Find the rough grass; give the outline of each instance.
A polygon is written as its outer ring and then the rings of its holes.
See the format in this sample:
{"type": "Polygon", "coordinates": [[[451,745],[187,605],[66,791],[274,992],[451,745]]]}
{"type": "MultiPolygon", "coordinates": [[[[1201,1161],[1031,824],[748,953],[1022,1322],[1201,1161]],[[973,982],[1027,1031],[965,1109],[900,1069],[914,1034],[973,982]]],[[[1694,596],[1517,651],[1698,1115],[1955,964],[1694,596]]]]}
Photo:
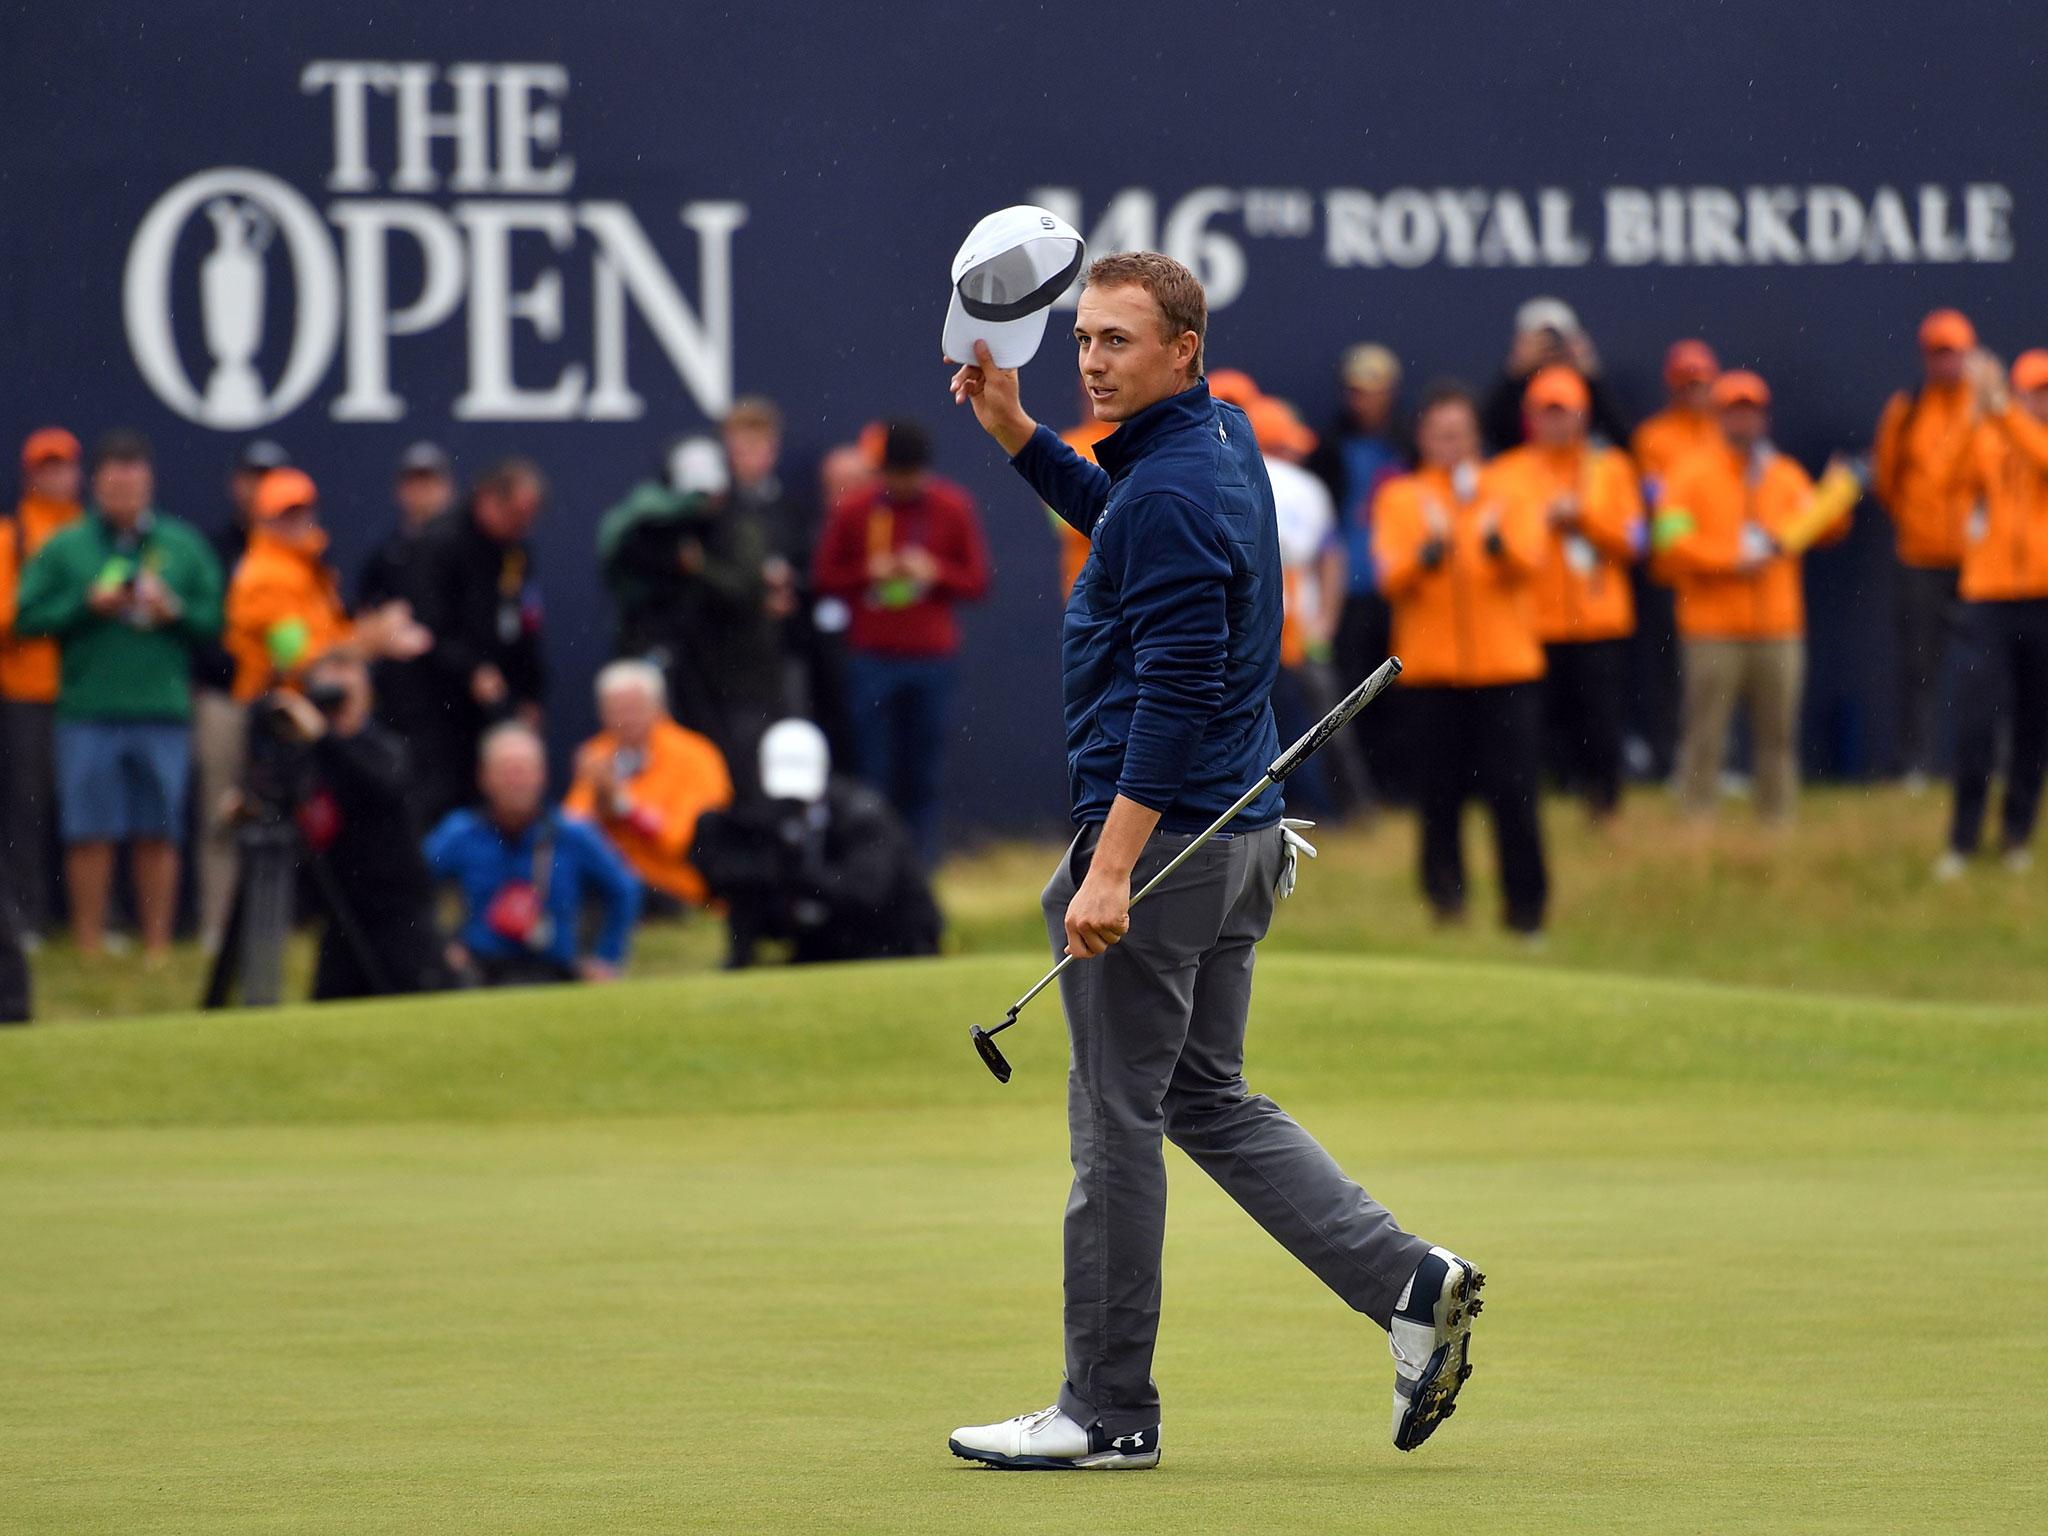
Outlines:
{"type": "Polygon", "coordinates": [[[1040,1406],[1057,1383],[1063,1044],[1055,1006],[1008,1035],[1019,1076],[997,1088],[964,1039],[1036,972],[1033,953],[890,965],[7,1033],[0,1045],[0,1532],[1331,1530],[2036,1530],[2048,1398],[2048,1023],[2030,1006],[1857,999],[1569,970],[1553,955],[1517,964],[1276,952],[1262,961],[1252,1052],[1256,1075],[1412,1226],[1473,1255],[1492,1275],[1464,1410],[1414,1457],[1388,1447],[1384,1345],[1176,1157],[1159,1376],[1168,1407],[1162,1469],[1129,1478],[1000,1476],[949,1459],[951,1426],[1040,1406]]]}

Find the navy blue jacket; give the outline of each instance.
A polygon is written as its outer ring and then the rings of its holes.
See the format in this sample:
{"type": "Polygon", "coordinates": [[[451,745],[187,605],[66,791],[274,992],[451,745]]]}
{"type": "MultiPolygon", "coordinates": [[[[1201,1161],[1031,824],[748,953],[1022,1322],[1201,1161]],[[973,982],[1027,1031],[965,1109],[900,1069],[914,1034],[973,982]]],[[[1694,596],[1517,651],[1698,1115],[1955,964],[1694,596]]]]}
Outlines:
{"type": "MultiPolygon", "coordinates": [[[[1081,825],[1104,821],[1117,794],[1160,812],[1163,830],[1201,832],[1257,782],[1280,749],[1268,699],[1278,670],[1282,616],[1282,586],[1274,497],[1245,413],[1212,397],[1205,382],[1140,411],[1094,448],[1101,468],[1090,464],[1043,425],[1011,461],[1044,502],[1090,539],[1093,546],[1065,610],[1062,638],[1064,710],[1073,819],[1081,825]]],[[[1247,807],[1233,827],[1244,831],[1273,825],[1282,815],[1282,794],[1276,785],[1247,807]]]]}

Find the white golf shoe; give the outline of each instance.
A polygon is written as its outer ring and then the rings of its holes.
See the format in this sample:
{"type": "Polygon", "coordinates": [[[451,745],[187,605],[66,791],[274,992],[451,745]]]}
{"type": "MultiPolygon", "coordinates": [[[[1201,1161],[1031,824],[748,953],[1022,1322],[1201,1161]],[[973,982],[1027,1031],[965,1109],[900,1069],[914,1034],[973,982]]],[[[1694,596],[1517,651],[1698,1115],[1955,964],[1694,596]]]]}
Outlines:
{"type": "Polygon", "coordinates": [[[1432,1247],[1404,1289],[1389,1328],[1389,1342],[1396,1366],[1392,1424],[1394,1445],[1405,1452],[1418,1448],[1455,1409],[1458,1392],[1470,1374],[1469,1337],[1472,1321],[1484,1306],[1478,1296],[1486,1278],[1470,1264],[1445,1248],[1432,1247]]]}
{"type": "Polygon", "coordinates": [[[1157,1425],[1112,1437],[1102,1430],[1083,1427],[1055,1405],[994,1424],[957,1428],[947,1442],[954,1456],[1010,1470],[1135,1470],[1156,1467],[1159,1460],[1159,1431],[1157,1425]]]}

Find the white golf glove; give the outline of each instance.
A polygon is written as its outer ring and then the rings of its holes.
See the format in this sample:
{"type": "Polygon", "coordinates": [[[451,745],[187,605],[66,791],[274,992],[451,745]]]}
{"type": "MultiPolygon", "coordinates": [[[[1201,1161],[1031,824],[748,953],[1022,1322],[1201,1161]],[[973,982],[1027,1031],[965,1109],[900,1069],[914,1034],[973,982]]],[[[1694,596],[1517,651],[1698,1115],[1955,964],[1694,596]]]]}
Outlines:
{"type": "Polygon", "coordinates": [[[1314,828],[1314,821],[1289,818],[1283,818],[1281,825],[1283,844],[1283,859],[1275,887],[1276,899],[1285,900],[1293,893],[1296,884],[1299,855],[1304,854],[1311,859],[1318,857],[1317,849],[1300,834],[1300,829],[1314,828]]]}

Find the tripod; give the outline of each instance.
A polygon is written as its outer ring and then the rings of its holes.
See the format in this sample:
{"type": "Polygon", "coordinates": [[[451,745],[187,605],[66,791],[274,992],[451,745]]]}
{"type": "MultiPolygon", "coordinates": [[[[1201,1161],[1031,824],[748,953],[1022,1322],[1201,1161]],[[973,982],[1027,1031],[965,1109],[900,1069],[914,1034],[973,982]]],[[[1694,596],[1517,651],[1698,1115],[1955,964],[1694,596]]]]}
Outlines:
{"type": "Polygon", "coordinates": [[[363,976],[381,993],[390,990],[383,965],[344,895],[324,854],[310,846],[286,810],[266,802],[257,818],[238,830],[239,870],[223,941],[211,967],[200,1007],[209,1011],[225,1008],[238,983],[243,1006],[272,1008],[282,1001],[284,952],[295,906],[296,870],[306,867],[320,912],[348,947],[363,976]]]}

